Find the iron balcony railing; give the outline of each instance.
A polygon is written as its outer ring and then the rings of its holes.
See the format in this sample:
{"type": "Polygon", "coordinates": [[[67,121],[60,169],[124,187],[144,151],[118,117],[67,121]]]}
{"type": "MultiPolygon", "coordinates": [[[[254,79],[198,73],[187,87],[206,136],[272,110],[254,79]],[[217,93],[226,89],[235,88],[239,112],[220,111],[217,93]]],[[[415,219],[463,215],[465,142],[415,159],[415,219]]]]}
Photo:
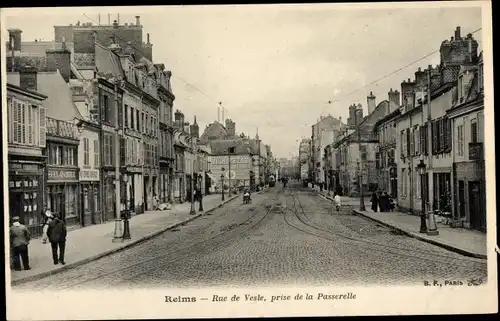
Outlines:
{"type": "Polygon", "coordinates": [[[76,126],[72,123],[65,121],[54,119],[55,118],[46,117],[47,134],[49,135],[73,139],[77,139],[76,126]]]}

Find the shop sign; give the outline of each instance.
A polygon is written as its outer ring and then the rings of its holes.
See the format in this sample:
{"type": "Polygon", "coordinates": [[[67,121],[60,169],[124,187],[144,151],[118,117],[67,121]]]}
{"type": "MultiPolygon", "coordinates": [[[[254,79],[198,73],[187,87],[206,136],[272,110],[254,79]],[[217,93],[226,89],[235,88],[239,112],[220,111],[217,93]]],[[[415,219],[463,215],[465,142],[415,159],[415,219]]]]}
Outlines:
{"type": "Polygon", "coordinates": [[[14,163],[10,163],[9,166],[9,170],[18,171],[23,171],[36,172],[40,170],[40,169],[39,165],[35,164],[30,164],[14,163]]]}
{"type": "Polygon", "coordinates": [[[76,170],[70,169],[72,170],[58,169],[49,169],[48,172],[48,179],[51,180],[76,180],[76,170]]]}
{"type": "Polygon", "coordinates": [[[83,181],[99,181],[99,170],[92,169],[90,170],[80,170],[79,177],[80,180],[83,181]]]}

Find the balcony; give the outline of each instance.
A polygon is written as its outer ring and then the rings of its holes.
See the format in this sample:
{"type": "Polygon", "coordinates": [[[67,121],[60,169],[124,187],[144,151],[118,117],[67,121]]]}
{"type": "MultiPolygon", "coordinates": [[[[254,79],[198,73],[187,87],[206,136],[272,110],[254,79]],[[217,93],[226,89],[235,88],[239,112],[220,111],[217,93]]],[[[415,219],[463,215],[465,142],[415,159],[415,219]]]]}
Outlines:
{"type": "Polygon", "coordinates": [[[477,142],[473,143],[469,143],[469,160],[475,161],[484,159],[483,152],[483,143],[481,142],[477,142]]]}
{"type": "Polygon", "coordinates": [[[72,123],[55,119],[48,117],[46,118],[47,124],[46,122],[47,134],[49,135],[66,138],[74,139],[78,139],[77,137],[76,130],[76,126],[72,123]]]}

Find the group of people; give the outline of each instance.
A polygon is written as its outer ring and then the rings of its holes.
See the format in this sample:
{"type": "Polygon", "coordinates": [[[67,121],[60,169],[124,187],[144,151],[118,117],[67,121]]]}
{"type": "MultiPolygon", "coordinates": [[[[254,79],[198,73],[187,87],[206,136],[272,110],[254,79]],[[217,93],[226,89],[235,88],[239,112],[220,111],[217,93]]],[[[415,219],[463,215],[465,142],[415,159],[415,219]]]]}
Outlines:
{"type": "MultiPolygon", "coordinates": [[[[66,226],[59,214],[52,214],[45,205],[44,212],[42,241],[45,244],[48,240],[51,246],[52,256],[54,265],[61,264],[65,265],[65,248],[67,232],[66,226]]],[[[19,271],[21,270],[21,260],[24,270],[30,270],[31,268],[29,262],[29,253],[28,249],[31,238],[30,232],[26,226],[20,222],[19,216],[12,217],[13,223],[10,229],[10,242],[12,258],[12,263],[14,270],[19,271]]]]}
{"type": "Polygon", "coordinates": [[[386,212],[393,211],[394,209],[394,205],[393,200],[391,196],[386,193],[388,192],[383,191],[379,196],[377,192],[373,192],[371,198],[371,209],[375,212],[377,212],[379,208],[381,212],[386,212]]]}

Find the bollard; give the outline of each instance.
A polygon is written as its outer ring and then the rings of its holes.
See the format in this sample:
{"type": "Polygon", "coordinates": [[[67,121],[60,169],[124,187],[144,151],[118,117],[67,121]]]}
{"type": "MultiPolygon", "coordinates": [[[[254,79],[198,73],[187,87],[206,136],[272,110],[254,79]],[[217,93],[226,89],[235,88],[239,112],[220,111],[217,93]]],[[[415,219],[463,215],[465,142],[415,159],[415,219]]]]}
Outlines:
{"type": "Polygon", "coordinates": [[[439,235],[439,231],[437,229],[437,225],[435,219],[434,210],[433,212],[432,210],[428,212],[428,218],[429,224],[427,232],[427,235],[434,236],[439,235]]]}

